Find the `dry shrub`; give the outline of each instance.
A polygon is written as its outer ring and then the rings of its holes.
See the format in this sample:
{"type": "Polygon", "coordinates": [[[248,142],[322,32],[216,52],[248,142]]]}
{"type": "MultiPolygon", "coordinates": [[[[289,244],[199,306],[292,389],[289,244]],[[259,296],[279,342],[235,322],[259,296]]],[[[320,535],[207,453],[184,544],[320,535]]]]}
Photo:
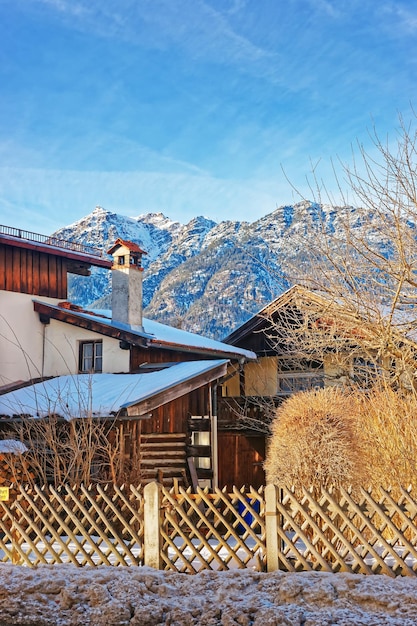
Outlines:
{"type": "Polygon", "coordinates": [[[360,484],[365,481],[367,469],[363,461],[363,451],[357,416],[358,403],[355,394],[336,388],[326,388],[298,393],[290,397],[278,408],[268,449],[265,465],[267,482],[289,486],[293,485],[311,487],[318,494],[321,487],[327,488],[360,484]]]}
{"type": "Polygon", "coordinates": [[[362,436],[365,442],[365,452],[370,470],[370,478],[373,486],[396,487],[401,486],[406,487],[410,485],[417,488],[417,396],[413,393],[404,393],[387,388],[383,388],[374,390],[365,396],[358,397],[362,436]]]}

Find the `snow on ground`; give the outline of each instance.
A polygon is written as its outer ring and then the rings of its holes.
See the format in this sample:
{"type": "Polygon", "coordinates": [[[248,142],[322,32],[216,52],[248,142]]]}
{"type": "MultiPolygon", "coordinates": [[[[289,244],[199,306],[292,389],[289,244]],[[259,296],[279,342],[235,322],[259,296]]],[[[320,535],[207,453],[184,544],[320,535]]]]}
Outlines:
{"type": "Polygon", "coordinates": [[[206,626],[322,626],[345,625],[366,626],[413,626],[417,624],[417,578],[391,578],[384,576],[317,573],[261,573],[250,570],[219,572],[206,571],[193,575],[157,571],[146,567],[114,567],[78,568],[72,565],[44,565],[34,569],[0,563],[0,626],[82,626],[156,626],[160,625],[183,626],[201,625],[206,626]]]}

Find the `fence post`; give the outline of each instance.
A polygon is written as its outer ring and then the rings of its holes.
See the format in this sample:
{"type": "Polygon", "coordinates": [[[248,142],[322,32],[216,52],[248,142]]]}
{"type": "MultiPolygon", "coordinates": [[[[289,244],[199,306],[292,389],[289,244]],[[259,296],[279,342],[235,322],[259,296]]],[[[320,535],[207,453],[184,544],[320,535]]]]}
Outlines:
{"type": "Polygon", "coordinates": [[[279,541],[278,532],[278,516],[277,507],[278,487],[272,484],[270,484],[265,487],[265,520],[266,542],[266,557],[267,571],[270,572],[275,571],[279,569],[279,554],[281,541],[279,541]]]}
{"type": "Polygon", "coordinates": [[[144,488],[144,565],[157,569],[162,569],[161,548],[162,543],[161,540],[160,526],[161,522],[160,516],[161,502],[161,492],[160,487],[157,482],[148,483],[144,488]]]}

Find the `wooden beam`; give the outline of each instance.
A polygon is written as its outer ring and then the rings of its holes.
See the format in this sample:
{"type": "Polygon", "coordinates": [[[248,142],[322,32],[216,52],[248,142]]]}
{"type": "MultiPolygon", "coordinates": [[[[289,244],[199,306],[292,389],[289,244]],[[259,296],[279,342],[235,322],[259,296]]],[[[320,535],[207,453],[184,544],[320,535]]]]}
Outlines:
{"type": "Polygon", "coordinates": [[[227,364],[226,363],[216,367],[209,371],[194,377],[191,379],[173,386],[129,407],[126,407],[128,415],[132,413],[138,415],[144,413],[148,413],[157,408],[189,393],[209,383],[222,377],[227,372],[227,364]]]}

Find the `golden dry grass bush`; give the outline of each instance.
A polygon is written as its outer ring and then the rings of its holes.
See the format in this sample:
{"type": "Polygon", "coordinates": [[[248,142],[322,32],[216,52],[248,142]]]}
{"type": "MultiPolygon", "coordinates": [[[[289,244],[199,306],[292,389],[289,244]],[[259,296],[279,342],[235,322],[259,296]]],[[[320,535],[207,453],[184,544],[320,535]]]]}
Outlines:
{"type": "Polygon", "coordinates": [[[370,394],[358,396],[360,423],[361,432],[365,442],[365,453],[368,460],[371,481],[374,486],[393,487],[412,485],[417,490],[417,396],[413,393],[398,392],[387,387],[373,390],[370,394]]]}
{"type": "Polygon", "coordinates": [[[312,487],[314,491],[319,491],[321,487],[327,488],[363,484],[367,476],[367,467],[364,463],[362,441],[358,427],[359,421],[357,417],[358,404],[355,394],[336,388],[326,388],[298,393],[287,399],[279,408],[276,415],[266,457],[265,468],[268,482],[289,486],[299,486],[312,487]]]}

